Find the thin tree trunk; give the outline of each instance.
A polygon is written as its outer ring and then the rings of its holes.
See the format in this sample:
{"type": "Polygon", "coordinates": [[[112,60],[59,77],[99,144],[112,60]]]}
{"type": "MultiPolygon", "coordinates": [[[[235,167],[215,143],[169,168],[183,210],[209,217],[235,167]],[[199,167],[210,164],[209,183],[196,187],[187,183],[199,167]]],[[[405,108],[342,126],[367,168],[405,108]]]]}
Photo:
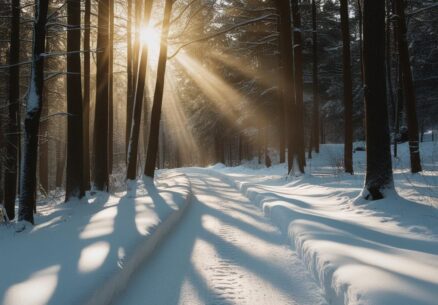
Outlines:
{"type": "Polygon", "coordinates": [[[90,141],[89,137],[90,101],[90,30],[91,22],[90,24],[91,8],[91,0],[85,0],[85,4],[84,25],[85,28],[84,33],[84,60],[83,58],[84,66],[84,85],[83,108],[83,167],[83,190],[90,190],[90,141]]]}
{"type": "Polygon", "coordinates": [[[294,41],[293,39],[294,61],[295,97],[295,106],[293,110],[293,116],[294,126],[293,130],[294,138],[294,144],[292,147],[292,156],[297,160],[298,170],[302,173],[304,173],[305,161],[304,127],[304,121],[303,123],[304,115],[303,92],[303,66],[302,54],[301,15],[298,0],[293,0],[292,3],[293,27],[294,25],[293,33],[294,41]]]}
{"type": "Polygon", "coordinates": [[[366,167],[365,189],[363,194],[366,199],[376,200],[385,197],[385,190],[393,188],[393,180],[390,149],[390,136],[388,124],[385,66],[385,5],[384,1],[364,0],[363,13],[364,29],[364,70],[365,92],[366,124],[367,169],[366,167]]]}
{"type": "Polygon", "coordinates": [[[81,22],[81,0],[69,0],[67,3],[67,10],[68,14],[67,19],[69,26],[69,30],[67,33],[67,51],[70,55],[67,58],[67,91],[67,110],[69,114],[67,121],[67,158],[66,181],[66,188],[65,201],[75,198],[82,198],[85,193],[83,180],[84,176],[83,169],[83,120],[82,116],[83,112],[82,105],[81,67],[80,54],[81,40],[81,34],[80,30],[81,22]]]}
{"type": "Polygon", "coordinates": [[[292,112],[295,102],[295,88],[293,68],[294,61],[292,43],[292,33],[291,6],[289,0],[279,0],[278,9],[280,16],[280,46],[281,68],[281,78],[280,82],[284,111],[284,119],[285,141],[284,145],[287,146],[287,152],[288,174],[292,168],[292,151],[294,143],[293,140],[294,123],[292,117],[292,112]]]}
{"type": "Polygon", "coordinates": [[[320,124],[319,120],[320,114],[319,87],[318,72],[318,52],[317,29],[316,4],[316,0],[312,0],[312,39],[313,37],[312,52],[313,61],[312,72],[313,84],[312,88],[313,94],[313,109],[312,113],[313,121],[312,127],[311,146],[310,151],[314,148],[316,153],[319,153],[319,144],[320,140],[319,135],[320,124]]]}
{"type": "MultiPolygon", "coordinates": [[[[141,52],[138,70],[138,74],[135,92],[133,114],[131,120],[131,129],[128,153],[127,178],[131,180],[136,178],[138,149],[141,120],[142,109],[144,101],[144,95],[146,83],[146,79],[148,55],[148,47],[145,43],[141,48],[141,52]]],[[[146,26],[149,22],[151,14],[153,1],[149,0],[145,3],[144,20],[146,26]]],[[[143,119],[147,120],[147,116],[143,119]]]]}
{"type": "Polygon", "coordinates": [[[416,173],[422,171],[420,156],[417,115],[416,110],[416,100],[413,83],[412,76],[407,39],[407,33],[404,9],[404,0],[396,0],[396,5],[398,37],[398,46],[403,79],[402,77],[405,101],[405,106],[407,118],[408,130],[409,146],[411,166],[411,172],[416,173]]]}
{"type": "Polygon", "coordinates": [[[108,71],[109,69],[108,92],[108,173],[112,175],[113,163],[113,134],[114,116],[113,93],[113,72],[114,50],[114,0],[109,0],[109,38],[108,42],[109,54],[109,64],[108,71]]]}
{"type": "Polygon", "coordinates": [[[6,150],[6,155],[7,161],[4,180],[4,204],[9,220],[15,219],[15,201],[17,193],[18,165],[20,146],[20,102],[19,98],[20,72],[18,63],[20,59],[20,0],[12,0],[10,43],[9,67],[9,81],[8,130],[6,150]]]}
{"type": "Polygon", "coordinates": [[[358,5],[358,14],[359,34],[359,54],[360,68],[361,74],[360,72],[362,87],[364,84],[364,76],[363,57],[363,20],[362,5],[362,1],[364,0],[359,0],[357,1],[358,5]]]}
{"type": "Polygon", "coordinates": [[[108,46],[109,26],[109,0],[100,0],[98,6],[98,10],[97,54],[96,95],[95,117],[94,124],[94,164],[93,168],[94,174],[94,187],[100,191],[108,191],[109,186],[108,155],[108,130],[109,118],[108,111],[109,106],[108,102],[109,98],[109,50],[108,46]]]}
{"type": "Polygon", "coordinates": [[[340,3],[341,26],[342,30],[343,50],[343,81],[344,115],[344,168],[347,173],[353,174],[352,154],[353,146],[352,105],[353,107],[352,86],[351,64],[350,45],[349,19],[348,4],[348,0],[341,0],[340,3]]]}
{"type": "Polygon", "coordinates": [[[126,129],[125,138],[126,148],[125,146],[126,152],[126,163],[128,159],[128,151],[129,141],[131,129],[131,125],[133,102],[133,91],[132,68],[132,60],[133,62],[132,50],[132,0],[127,0],[128,11],[127,16],[127,89],[126,106],[127,104],[126,113],[126,129]]]}
{"type": "Polygon", "coordinates": [[[36,201],[36,178],[38,147],[38,141],[39,123],[42,107],[43,100],[44,64],[44,58],[46,35],[46,25],[48,6],[48,0],[38,0],[35,4],[35,19],[33,35],[32,61],[29,93],[26,102],[26,115],[24,123],[24,137],[23,154],[21,170],[20,190],[19,211],[18,220],[34,223],[33,213],[36,201]]]}
{"type": "Polygon", "coordinates": [[[170,20],[173,1],[171,0],[166,0],[165,5],[163,24],[161,36],[159,60],[158,59],[157,77],[152,108],[151,115],[150,131],[149,140],[144,172],[145,176],[154,177],[155,167],[158,149],[159,131],[161,116],[162,101],[164,88],[165,72],[167,61],[167,41],[170,24],[170,20]]]}

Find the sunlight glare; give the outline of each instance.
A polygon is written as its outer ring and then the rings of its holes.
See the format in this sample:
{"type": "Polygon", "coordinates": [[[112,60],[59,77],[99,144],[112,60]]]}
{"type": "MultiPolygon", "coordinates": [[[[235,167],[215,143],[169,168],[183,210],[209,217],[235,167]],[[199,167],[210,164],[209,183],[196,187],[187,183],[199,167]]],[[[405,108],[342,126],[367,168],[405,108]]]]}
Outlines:
{"type": "Polygon", "coordinates": [[[160,34],[158,29],[149,25],[150,26],[143,27],[141,28],[140,33],[140,40],[143,45],[147,45],[149,48],[153,49],[158,48],[160,41],[160,34]]]}

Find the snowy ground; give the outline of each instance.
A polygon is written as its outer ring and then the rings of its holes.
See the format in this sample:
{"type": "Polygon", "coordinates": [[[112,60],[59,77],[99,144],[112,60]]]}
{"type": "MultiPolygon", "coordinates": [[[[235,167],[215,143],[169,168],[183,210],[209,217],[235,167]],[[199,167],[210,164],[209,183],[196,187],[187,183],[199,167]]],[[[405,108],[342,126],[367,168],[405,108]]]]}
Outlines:
{"type": "Polygon", "coordinates": [[[125,285],[131,273],[153,248],[171,223],[187,204],[190,197],[190,183],[182,174],[168,173],[154,183],[147,180],[130,183],[130,191],[112,194],[102,193],[89,195],[80,202],[56,203],[39,206],[35,227],[25,232],[16,233],[13,225],[0,227],[0,305],[24,305],[61,304],[65,305],[88,304],[104,304],[125,285]]]}
{"type": "Polygon", "coordinates": [[[227,183],[204,172],[190,169],[186,171],[191,181],[194,198],[186,216],[167,240],[147,263],[130,285],[118,304],[128,305],[151,304],[155,305],[188,304],[192,305],[213,304],[229,305],[233,304],[272,305],[290,304],[311,305],[326,304],[321,291],[294,252],[286,246],[284,237],[263,215],[260,210],[227,183]]]}
{"type": "Polygon", "coordinates": [[[400,147],[400,158],[394,161],[397,194],[376,202],[357,200],[364,181],[365,153],[360,151],[354,154],[355,176],[342,173],[342,145],[323,145],[320,154],[309,160],[305,176],[286,177],[284,163],[267,169],[253,162],[234,168],[217,165],[207,169],[189,168],[176,171],[164,171],[154,184],[149,180],[130,183],[128,192],[92,195],[82,202],[57,203],[40,206],[34,229],[15,234],[14,226],[0,226],[0,305],[81,304],[143,304],[162,305],[185,304],[229,305],[233,304],[270,305],[284,304],[307,305],[329,304],[338,305],[436,305],[438,298],[438,142],[428,142],[421,145],[424,172],[413,175],[409,173],[409,157],[406,144],[400,147]],[[168,236],[164,236],[181,216],[181,221],[168,236]],[[190,198],[192,204],[182,213],[190,198]],[[152,253],[159,240],[162,244],[152,253]]]}
{"type": "Polygon", "coordinates": [[[216,165],[210,171],[240,189],[253,203],[258,204],[289,238],[292,245],[325,292],[327,300],[332,304],[406,305],[417,304],[437,304],[438,292],[438,143],[429,142],[422,145],[422,154],[424,170],[421,174],[410,175],[407,145],[402,145],[399,159],[395,160],[395,181],[398,194],[384,200],[368,203],[357,199],[363,185],[365,160],[365,152],[356,152],[354,156],[356,175],[352,176],[342,173],[342,145],[323,145],[320,154],[309,161],[306,176],[286,178],[284,164],[268,169],[259,169],[253,164],[231,168],[216,165]]]}

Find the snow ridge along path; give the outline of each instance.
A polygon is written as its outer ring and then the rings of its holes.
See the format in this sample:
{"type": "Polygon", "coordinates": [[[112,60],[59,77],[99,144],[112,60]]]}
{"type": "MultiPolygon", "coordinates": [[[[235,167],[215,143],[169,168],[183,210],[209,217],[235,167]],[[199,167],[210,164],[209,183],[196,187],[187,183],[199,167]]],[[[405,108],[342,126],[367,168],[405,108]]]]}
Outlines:
{"type": "Polygon", "coordinates": [[[202,170],[188,169],[184,171],[191,181],[193,196],[192,203],[184,217],[169,237],[145,264],[118,301],[118,304],[129,305],[149,304],[158,305],[188,304],[193,305],[229,305],[233,304],[270,305],[312,305],[327,304],[321,290],[313,280],[303,264],[294,253],[284,244],[285,238],[263,215],[261,211],[230,185],[202,170]]]}

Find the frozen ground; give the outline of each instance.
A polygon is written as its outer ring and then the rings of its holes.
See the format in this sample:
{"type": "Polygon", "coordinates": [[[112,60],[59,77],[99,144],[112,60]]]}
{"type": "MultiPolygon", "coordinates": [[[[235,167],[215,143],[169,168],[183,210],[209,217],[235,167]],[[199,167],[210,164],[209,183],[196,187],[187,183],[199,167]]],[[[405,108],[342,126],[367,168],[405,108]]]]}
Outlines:
{"type": "Polygon", "coordinates": [[[168,173],[156,181],[156,186],[149,180],[140,181],[130,183],[130,191],[113,194],[101,193],[89,195],[83,201],[63,203],[59,202],[38,207],[35,226],[26,232],[16,233],[13,225],[0,227],[0,305],[41,305],[45,304],[64,305],[104,304],[125,285],[131,273],[154,247],[157,240],[162,237],[170,223],[187,204],[190,197],[190,184],[183,174],[168,173]]]}
{"type": "Polygon", "coordinates": [[[290,304],[375,305],[436,305],[438,298],[438,145],[435,141],[421,144],[424,172],[414,175],[409,173],[409,157],[406,144],[400,147],[400,157],[394,161],[396,193],[380,201],[368,202],[358,199],[364,181],[365,153],[360,151],[354,154],[355,176],[342,173],[342,145],[323,145],[320,154],[309,160],[305,175],[286,177],[284,163],[267,169],[252,161],[238,167],[228,168],[219,164],[207,169],[191,168],[174,171],[164,171],[154,184],[149,180],[130,183],[128,192],[92,195],[82,202],[57,203],[40,206],[34,229],[17,234],[12,226],[0,226],[0,305],[81,304],[139,304],[163,305],[184,304],[229,305],[233,304],[270,305],[290,304]],[[154,252],[148,257],[155,245],[176,222],[173,215],[182,215],[181,221],[154,252]],[[192,193],[192,202],[183,216],[183,211],[192,193]],[[144,265],[139,263],[148,255],[144,265]],[[134,269],[139,272],[130,278],[134,269]],[[117,296],[124,286],[126,291],[117,296]]]}
{"type": "Polygon", "coordinates": [[[254,203],[261,207],[290,239],[291,244],[325,292],[327,300],[332,304],[400,305],[423,304],[432,305],[437,304],[438,294],[438,146],[436,142],[422,143],[423,173],[414,175],[409,173],[409,157],[406,144],[400,147],[400,158],[395,161],[395,180],[397,193],[383,200],[372,202],[365,202],[358,198],[364,180],[365,152],[354,153],[356,175],[352,176],[342,173],[342,145],[323,145],[320,154],[309,161],[306,175],[286,178],[284,164],[268,169],[258,168],[254,163],[232,168],[217,165],[210,169],[211,173],[221,177],[237,187],[254,203]]]}
{"type": "Polygon", "coordinates": [[[191,205],[185,217],[170,236],[139,273],[117,304],[130,305],[148,304],[155,305],[188,304],[193,305],[212,304],[221,305],[241,304],[262,305],[277,305],[288,304],[311,305],[326,304],[321,291],[295,253],[286,246],[284,236],[266,219],[258,208],[228,184],[202,170],[187,169],[186,172],[190,178],[194,197],[191,205]]]}

